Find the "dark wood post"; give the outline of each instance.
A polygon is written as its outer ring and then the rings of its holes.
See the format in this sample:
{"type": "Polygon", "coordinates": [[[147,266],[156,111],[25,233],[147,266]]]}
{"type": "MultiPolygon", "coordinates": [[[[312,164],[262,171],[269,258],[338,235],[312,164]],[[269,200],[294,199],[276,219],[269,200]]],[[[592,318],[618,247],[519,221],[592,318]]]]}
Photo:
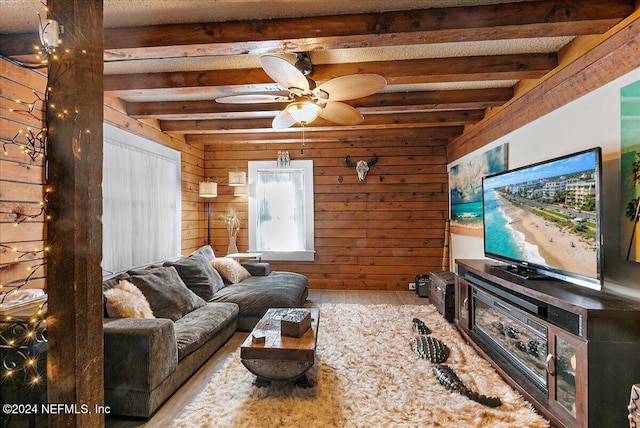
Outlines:
{"type": "Polygon", "coordinates": [[[104,414],[96,411],[96,406],[104,406],[103,352],[101,274],[102,244],[102,195],[103,55],[103,0],[49,0],[49,18],[57,21],[64,30],[60,37],[64,51],[58,53],[58,59],[51,58],[48,71],[49,101],[47,115],[49,122],[48,145],[48,176],[50,220],[48,224],[47,237],[49,249],[47,263],[48,314],[47,387],[49,403],[72,405],[68,408],[60,407],[62,413],[49,415],[49,427],[104,427],[104,414]]]}

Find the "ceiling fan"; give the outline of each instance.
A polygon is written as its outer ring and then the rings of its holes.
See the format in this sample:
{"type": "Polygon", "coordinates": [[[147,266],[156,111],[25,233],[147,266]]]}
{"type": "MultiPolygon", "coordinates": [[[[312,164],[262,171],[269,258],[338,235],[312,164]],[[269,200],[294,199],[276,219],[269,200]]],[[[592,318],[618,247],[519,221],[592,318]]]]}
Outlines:
{"type": "Polygon", "coordinates": [[[311,64],[307,57],[298,54],[298,62],[294,65],[282,57],[271,55],[265,55],[260,58],[261,65],[268,76],[288,91],[288,95],[251,94],[228,96],[215,99],[220,103],[248,104],[257,103],[289,103],[273,120],[272,125],[273,129],[282,129],[290,127],[297,123],[305,125],[315,120],[318,116],[339,125],[355,125],[363,121],[364,117],[357,109],[341,101],[355,99],[371,95],[383,89],[386,85],[385,78],[377,74],[355,74],[340,76],[329,80],[316,87],[314,82],[304,75],[311,73],[311,64]]]}

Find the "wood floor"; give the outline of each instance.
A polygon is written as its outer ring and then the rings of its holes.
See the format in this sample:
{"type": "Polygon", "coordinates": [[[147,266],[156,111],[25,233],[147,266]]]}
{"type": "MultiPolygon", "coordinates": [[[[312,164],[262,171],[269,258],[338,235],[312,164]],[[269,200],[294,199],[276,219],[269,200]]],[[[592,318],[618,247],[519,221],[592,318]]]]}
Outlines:
{"type": "MultiPolygon", "coordinates": [[[[238,332],[219,350],[189,379],[182,386],[156,413],[149,421],[125,419],[116,417],[107,417],[105,426],[111,428],[152,427],[166,427],[171,426],[174,419],[206,386],[212,376],[216,373],[241,345],[249,333],[238,332]]],[[[371,304],[390,304],[394,305],[413,304],[429,304],[428,299],[418,297],[414,292],[404,291],[347,291],[325,290],[311,290],[308,299],[311,303],[348,303],[371,304]]]]}

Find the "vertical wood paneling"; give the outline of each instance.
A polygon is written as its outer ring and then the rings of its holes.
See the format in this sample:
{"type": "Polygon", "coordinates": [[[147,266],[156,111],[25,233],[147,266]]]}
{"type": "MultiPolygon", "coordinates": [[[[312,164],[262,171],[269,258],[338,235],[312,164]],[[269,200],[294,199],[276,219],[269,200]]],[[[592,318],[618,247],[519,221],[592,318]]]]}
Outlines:
{"type": "Polygon", "coordinates": [[[24,69],[0,59],[0,140],[0,144],[5,143],[4,147],[0,146],[0,245],[0,285],[21,285],[31,273],[32,275],[27,287],[43,288],[45,284],[46,266],[39,266],[46,262],[43,251],[45,236],[45,219],[41,215],[16,225],[12,213],[21,212],[28,216],[34,216],[40,212],[44,193],[44,171],[42,158],[32,159],[18,146],[7,144],[13,139],[21,144],[27,142],[25,135],[30,128],[36,134],[41,129],[43,106],[41,102],[36,102],[31,115],[27,112],[30,104],[42,97],[47,83],[45,72],[24,69]]]}
{"type": "Polygon", "coordinates": [[[213,200],[212,245],[217,255],[225,255],[228,241],[225,228],[218,215],[232,205],[243,217],[243,225],[238,237],[238,247],[240,251],[248,250],[247,215],[247,197],[233,197],[233,189],[226,184],[229,169],[237,168],[247,171],[247,160],[275,160],[279,150],[288,150],[293,159],[310,159],[314,160],[315,224],[315,242],[316,254],[314,262],[271,262],[272,269],[291,270],[308,275],[311,288],[407,290],[409,282],[413,282],[416,274],[426,274],[433,270],[441,270],[445,223],[448,207],[446,141],[422,139],[418,133],[401,142],[389,141],[382,129],[374,141],[350,141],[348,131],[340,142],[313,142],[313,133],[308,133],[303,157],[298,144],[234,143],[214,142],[221,137],[212,137],[210,144],[205,144],[205,175],[217,178],[219,197],[213,200]],[[380,159],[371,169],[365,182],[359,182],[354,168],[345,166],[345,158],[348,154],[352,160],[370,159],[375,152],[380,159]]]}

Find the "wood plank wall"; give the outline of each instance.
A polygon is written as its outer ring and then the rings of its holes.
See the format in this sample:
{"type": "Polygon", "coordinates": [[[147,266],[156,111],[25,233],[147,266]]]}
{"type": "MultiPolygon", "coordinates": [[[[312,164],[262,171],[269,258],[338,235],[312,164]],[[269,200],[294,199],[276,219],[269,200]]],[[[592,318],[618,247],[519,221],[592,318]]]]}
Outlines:
{"type": "MultiPolygon", "coordinates": [[[[0,243],[22,251],[42,250],[46,244],[46,226],[42,216],[15,226],[10,213],[19,205],[30,215],[39,212],[45,188],[43,159],[33,161],[16,146],[6,145],[6,150],[0,150],[0,243]]],[[[182,252],[186,255],[203,244],[206,234],[204,213],[205,203],[198,196],[198,183],[202,180],[204,168],[204,147],[200,144],[186,144],[181,136],[170,135],[161,131],[158,124],[151,121],[141,121],[126,116],[124,106],[118,99],[106,99],[104,114],[105,122],[182,152],[182,252]]],[[[38,120],[19,110],[24,109],[16,100],[30,103],[36,99],[33,90],[42,98],[47,83],[46,72],[27,70],[0,59],[0,137],[4,140],[11,140],[19,130],[38,129],[43,125],[38,120]]],[[[43,253],[28,254],[15,264],[17,252],[0,249],[0,285],[19,284],[31,273],[31,268],[44,262],[43,253]]],[[[46,267],[37,269],[27,287],[45,288],[46,267]]],[[[34,113],[42,115],[42,106],[39,102],[34,113]]],[[[24,137],[19,136],[18,141],[25,142],[24,137]]]]}
{"type": "Polygon", "coordinates": [[[313,132],[307,132],[304,156],[300,156],[300,143],[286,144],[262,143],[225,143],[222,137],[198,136],[197,141],[211,140],[205,144],[205,176],[215,178],[218,184],[218,197],[213,199],[212,244],[217,255],[226,255],[227,233],[219,216],[230,205],[242,214],[243,226],[237,239],[240,252],[248,250],[247,215],[247,197],[234,197],[232,188],[226,185],[228,170],[236,168],[247,171],[247,160],[276,160],[278,150],[288,150],[292,159],[312,159],[314,163],[315,242],[316,254],[314,262],[271,262],[272,269],[296,271],[309,276],[311,288],[346,289],[406,290],[416,275],[442,269],[445,222],[448,215],[448,194],[446,140],[431,136],[427,130],[407,130],[399,138],[381,129],[374,137],[365,139],[349,136],[349,132],[338,142],[314,142],[313,132]],[[369,159],[375,154],[380,158],[372,168],[365,182],[359,182],[354,168],[345,166],[345,158],[348,154],[352,160],[369,159]]]}
{"type": "MultiPolygon", "coordinates": [[[[371,137],[348,136],[334,142],[314,141],[314,132],[307,133],[304,159],[314,159],[316,258],[314,262],[271,263],[273,269],[298,271],[308,276],[312,288],[405,290],[416,275],[442,269],[443,239],[448,202],[446,139],[422,130],[404,131],[400,138],[397,133],[381,130],[371,137]],[[344,166],[344,157],[350,155],[354,160],[370,158],[375,152],[380,160],[371,170],[365,182],[359,182],[354,169],[344,166]]],[[[225,143],[221,137],[203,136],[186,144],[181,137],[161,132],[157,122],[136,120],[125,115],[123,103],[116,99],[106,99],[104,121],[182,152],[182,252],[186,255],[206,242],[206,201],[198,197],[198,183],[205,177],[217,177],[218,181],[225,180],[228,170],[237,167],[246,171],[248,160],[275,160],[279,150],[288,150],[293,158],[300,158],[300,143],[225,143]]],[[[0,151],[0,212],[10,211],[18,204],[37,211],[42,197],[44,179],[42,161],[31,162],[17,147],[7,147],[7,155],[0,151]]],[[[36,120],[23,113],[9,111],[18,99],[32,101],[34,89],[42,95],[46,82],[44,73],[24,70],[3,60],[0,81],[0,136],[10,140],[19,129],[38,125],[36,120]]],[[[245,222],[237,240],[240,251],[248,250],[246,197],[234,197],[232,188],[221,182],[218,198],[212,200],[212,244],[217,254],[226,254],[227,232],[218,216],[230,203],[240,212],[245,222]]],[[[0,214],[0,243],[17,246],[21,249],[44,248],[45,225],[41,218],[14,227],[7,214],[0,214]]],[[[0,284],[23,279],[28,273],[27,268],[43,261],[40,254],[0,273],[0,284]]],[[[16,256],[6,251],[0,254],[0,264],[6,265],[14,261],[16,256]]],[[[29,284],[44,287],[44,269],[29,284]]]]}
{"type": "Polygon", "coordinates": [[[41,102],[36,103],[33,111],[34,117],[24,111],[29,107],[16,101],[31,103],[43,97],[47,82],[46,71],[35,71],[22,68],[0,59],[0,139],[0,226],[0,243],[17,249],[18,253],[0,246],[0,285],[21,285],[31,273],[31,279],[25,287],[32,288],[45,288],[46,266],[36,267],[45,262],[44,252],[46,233],[45,220],[42,215],[16,225],[12,213],[17,209],[29,215],[38,214],[45,190],[44,183],[44,163],[42,157],[33,160],[17,146],[6,143],[3,149],[1,144],[13,139],[19,131],[23,132],[15,140],[21,143],[27,143],[25,135],[31,128],[36,135],[43,126],[43,106],[41,102]],[[30,251],[22,257],[15,261],[18,256],[30,251]]]}

